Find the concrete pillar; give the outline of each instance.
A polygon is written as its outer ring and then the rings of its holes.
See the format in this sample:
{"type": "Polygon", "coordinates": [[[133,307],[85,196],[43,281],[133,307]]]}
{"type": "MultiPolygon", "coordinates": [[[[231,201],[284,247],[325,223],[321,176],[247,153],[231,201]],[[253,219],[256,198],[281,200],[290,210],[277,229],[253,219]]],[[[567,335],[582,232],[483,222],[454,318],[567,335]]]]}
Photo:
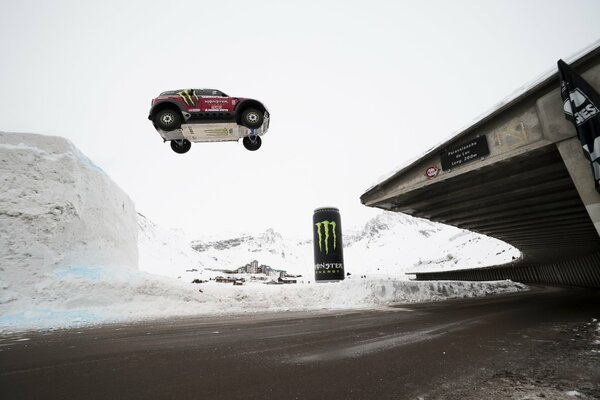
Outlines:
{"type": "Polygon", "coordinates": [[[583,203],[599,235],[600,235],[600,194],[595,190],[594,179],[589,161],[585,159],[582,148],[581,143],[577,137],[572,138],[558,142],[556,144],[563,160],[572,179],[583,203]]]}

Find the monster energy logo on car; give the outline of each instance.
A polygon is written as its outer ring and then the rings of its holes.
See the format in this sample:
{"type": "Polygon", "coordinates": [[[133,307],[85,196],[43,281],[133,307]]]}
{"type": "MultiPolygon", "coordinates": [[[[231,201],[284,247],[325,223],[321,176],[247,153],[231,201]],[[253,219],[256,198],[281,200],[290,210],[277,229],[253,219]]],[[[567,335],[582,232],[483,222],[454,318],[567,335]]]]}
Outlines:
{"type": "Polygon", "coordinates": [[[192,99],[192,95],[197,101],[199,98],[196,93],[195,90],[191,90],[191,91],[189,89],[182,91],[178,92],[178,94],[184,101],[188,106],[194,106],[195,104],[194,100],[192,99]]]}
{"type": "Polygon", "coordinates": [[[221,128],[219,129],[208,129],[205,131],[208,137],[209,136],[225,136],[229,134],[231,132],[226,128],[221,128]]]}
{"type": "Polygon", "coordinates": [[[315,224],[317,228],[318,240],[319,244],[319,248],[322,253],[323,249],[323,245],[322,234],[321,226],[323,226],[324,234],[324,241],[325,253],[329,255],[329,227],[332,226],[333,238],[333,250],[335,250],[337,246],[336,225],[336,221],[328,221],[324,220],[315,224]]]}

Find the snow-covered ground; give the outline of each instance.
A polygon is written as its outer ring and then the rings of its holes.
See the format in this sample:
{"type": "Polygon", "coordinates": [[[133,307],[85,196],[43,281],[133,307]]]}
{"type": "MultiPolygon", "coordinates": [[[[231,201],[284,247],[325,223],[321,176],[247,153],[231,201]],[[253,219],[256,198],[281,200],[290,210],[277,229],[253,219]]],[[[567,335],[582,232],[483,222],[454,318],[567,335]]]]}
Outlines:
{"type": "Polygon", "coordinates": [[[121,269],[91,268],[64,271],[36,286],[39,296],[37,301],[21,301],[19,309],[7,309],[3,303],[0,319],[0,332],[6,332],[23,330],[64,328],[115,322],[131,322],[164,317],[192,315],[227,315],[252,312],[370,309],[401,303],[411,303],[469,297],[526,290],[527,286],[509,281],[489,282],[411,282],[388,279],[350,279],[337,283],[282,285],[266,285],[259,283],[236,286],[214,282],[196,285],[121,269]]]}
{"type": "Polygon", "coordinates": [[[486,262],[493,263],[508,261],[516,251],[505,244],[467,232],[396,214],[382,214],[361,229],[349,231],[345,237],[346,259],[351,277],[342,283],[310,284],[313,246],[309,240],[285,240],[272,229],[256,236],[244,235],[234,238],[193,242],[196,251],[182,232],[162,229],[136,212],[132,200],[65,138],[0,132],[0,180],[4,184],[0,200],[0,331],[59,328],[119,321],[131,321],[180,315],[205,315],[265,311],[341,309],[378,307],[398,303],[435,300],[525,290],[525,286],[510,282],[474,283],[448,282],[407,282],[403,272],[425,268],[470,267],[486,262]],[[304,283],[295,285],[265,285],[259,282],[251,282],[241,287],[213,282],[192,285],[192,278],[213,278],[220,273],[206,268],[235,269],[253,260],[303,276],[304,283]],[[366,273],[369,279],[359,278],[366,273]]]}

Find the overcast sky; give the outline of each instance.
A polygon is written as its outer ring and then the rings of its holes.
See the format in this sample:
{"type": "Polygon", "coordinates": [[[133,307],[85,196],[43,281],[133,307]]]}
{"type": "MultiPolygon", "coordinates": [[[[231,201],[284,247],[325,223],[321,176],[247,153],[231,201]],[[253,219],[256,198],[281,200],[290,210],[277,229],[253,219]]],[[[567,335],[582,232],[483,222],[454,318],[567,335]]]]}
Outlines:
{"type": "Polygon", "coordinates": [[[360,225],[378,212],[361,205],[358,197],[382,176],[438,143],[526,83],[555,67],[558,58],[566,58],[600,39],[600,1],[387,1],[178,1],[0,1],[0,131],[60,135],[72,141],[130,195],[139,211],[162,226],[184,229],[192,238],[228,232],[257,232],[272,227],[286,234],[310,237],[312,210],[326,204],[339,207],[345,227],[360,225]],[[198,143],[185,155],[174,154],[147,119],[151,99],[167,89],[216,87],[232,96],[257,98],[266,104],[273,118],[260,150],[250,153],[239,143],[198,143]]]}

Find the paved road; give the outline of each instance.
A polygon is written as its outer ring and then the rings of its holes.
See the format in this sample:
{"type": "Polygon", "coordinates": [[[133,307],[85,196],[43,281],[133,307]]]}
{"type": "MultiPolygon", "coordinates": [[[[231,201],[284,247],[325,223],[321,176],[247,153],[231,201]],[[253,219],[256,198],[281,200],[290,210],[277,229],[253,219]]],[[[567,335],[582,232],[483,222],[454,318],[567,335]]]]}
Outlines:
{"type": "Polygon", "coordinates": [[[509,398],[508,392],[527,390],[559,396],[569,388],[591,395],[600,394],[599,358],[587,359],[577,352],[588,352],[595,330],[590,321],[600,315],[600,292],[580,289],[561,289],[543,287],[528,293],[415,305],[405,305],[385,310],[335,313],[287,313],[226,318],[180,319],[143,324],[43,333],[0,336],[0,398],[7,399],[394,399],[509,398]],[[541,377],[536,377],[541,365],[551,366],[541,377]]]}

